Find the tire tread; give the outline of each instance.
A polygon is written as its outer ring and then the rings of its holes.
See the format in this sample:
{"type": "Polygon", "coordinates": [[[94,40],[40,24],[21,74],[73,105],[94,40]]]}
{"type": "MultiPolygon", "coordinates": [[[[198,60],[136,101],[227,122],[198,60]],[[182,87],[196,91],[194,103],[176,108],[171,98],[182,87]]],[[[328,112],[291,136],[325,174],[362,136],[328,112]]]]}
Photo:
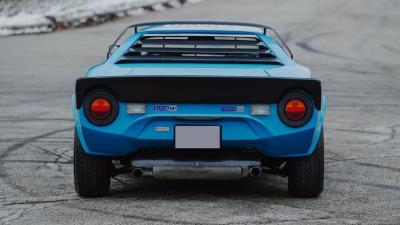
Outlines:
{"type": "Polygon", "coordinates": [[[111,163],[110,159],[94,157],[86,154],[83,149],[77,136],[75,130],[74,139],[74,180],[75,190],[79,196],[84,197],[99,197],[107,195],[109,191],[110,187],[110,173],[111,163]]]}
{"type": "Polygon", "coordinates": [[[308,157],[303,158],[295,159],[289,162],[288,167],[288,185],[289,193],[297,197],[317,197],[322,193],[324,184],[324,136],[322,131],[319,141],[313,153],[308,157]]]}

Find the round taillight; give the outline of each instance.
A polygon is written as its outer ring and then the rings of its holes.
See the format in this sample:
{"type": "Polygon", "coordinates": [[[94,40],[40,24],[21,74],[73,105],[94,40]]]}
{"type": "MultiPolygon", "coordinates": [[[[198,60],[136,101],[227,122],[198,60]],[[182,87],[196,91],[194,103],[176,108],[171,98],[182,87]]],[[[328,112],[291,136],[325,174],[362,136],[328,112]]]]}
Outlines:
{"type": "Polygon", "coordinates": [[[291,120],[296,121],[300,120],[304,118],[306,113],[306,106],[304,102],[298,99],[293,99],[288,101],[287,101],[285,105],[285,113],[287,117],[291,120]]]}
{"type": "Polygon", "coordinates": [[[103,90],[94,90],[85,96],[85,98],[83,101],[83,110],[86,117],[88,121],[95,125],[100,126],[105,126],[112,123],[117,117],[119,112],[119,106],[118,102],[114,96],[107,91],[103,90]]]}
{"type": "Polygon", "coordinates": [[[98,99],[94,99],[90,105],[90,111],[93,116],[97,119],[105,119],[110,116],[112,109],[111,103],[106,99],[102,98],[96,98],[98,99]]]}
{"type": "Polygon", "coordinates": [[[313,102],[309,96],[305,92],[301,91],[293,91],[288,93],[282,97],[278,104],[278,115],[282,122],[286,125],[290,127],[300,127],[305,125],[311,118],[313,114],[314,108],[313,102]]]}

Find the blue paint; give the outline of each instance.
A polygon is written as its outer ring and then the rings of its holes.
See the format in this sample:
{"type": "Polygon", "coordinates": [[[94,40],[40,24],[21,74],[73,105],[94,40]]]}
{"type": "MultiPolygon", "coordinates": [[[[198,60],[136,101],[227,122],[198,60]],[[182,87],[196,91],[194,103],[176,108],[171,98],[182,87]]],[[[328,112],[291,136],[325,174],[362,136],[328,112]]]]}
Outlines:
{"type": "MultiPolygon", "coordinates": [[[[270,114],[266,116],[251,116],[249,104],[176,104],[172,102],[167,104],[154,102],[146,104],[146,114],[126,114],[127,103],[120,102],[119,114],[114,122],[106,126],[101,127],[91,124],[86,118],[81,107],[77,109],[74,102],[75,98],[73,95],[73,110],[77,134],[86,153],[93,155],[114,156],[123,156],[131,154],[143,147],[174,148],[174,125],[217,125],[222,127],[221,147],[226,148],[236,148],[253,147],[266,156],[277,157],[298,157],[310,155],[317,144],[323,126],[326,103],[325,97],[323,97],[321,110],[314,109],[314,113],[308,123],[301,127],[296,128],[288,127],[278,118],[277,105],[270,104],[270,114]],[[190,117],[217,117],[223,119],[215,121],[177,121],[176,117],[190,117]],[[156,127],[170,127],[169,132],[157,132],[156,127]]],[[[312,78],[310,71],[289,58],[274,39],[259,32],[244,29],[238,30],[197,30],[193,29],[183,30],[168,30],[158,26],[141,31],[127,38],[111,57],[102,63],[91,67],[87,73],[87,77],[116,76],[188,76],[263,77],[267,78],[272,77],[312,78]],[[168,64],[156,63],[143,64],[137,63],[119,65],[115,63],[128,49],[135,41],[147,33],[164,33],[175,34],[180,33],[193,34],[197,33],[208,34],[245,34],[256,35],[272,52],[284,65],[254,64],[184,64],[172,63],[168,64]]]]}

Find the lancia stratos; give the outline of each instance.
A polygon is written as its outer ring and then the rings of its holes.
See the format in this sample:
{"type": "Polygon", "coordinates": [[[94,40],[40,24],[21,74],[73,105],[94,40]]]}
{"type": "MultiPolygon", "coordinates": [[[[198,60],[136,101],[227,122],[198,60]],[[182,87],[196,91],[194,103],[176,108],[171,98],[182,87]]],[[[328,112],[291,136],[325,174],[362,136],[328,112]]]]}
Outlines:
{"type": "Polygon", "coordinates": [[[310,70],[294,61],[292,52],[279,35],[272,27],[253,23],[177,21],[173,22],[157,22],[137,24],[127,27],[109,48],[106,61],[90,68],[85,76],[76,80],[75,93],[72,97],[75,125],[74,148],[74,177],[75,189],[79,196],[88,197],[106,196],[110,191],[110,177],[131,173],[132,179],[138,178],[208,180],[259,179],[268,173],[287,177],[289,193],[297,197],[316,197],[323,191],[324,175],[324,142],[323,127],[325,107],[325,98],[322,93],[320,81],[312,77],[310,70]]]}

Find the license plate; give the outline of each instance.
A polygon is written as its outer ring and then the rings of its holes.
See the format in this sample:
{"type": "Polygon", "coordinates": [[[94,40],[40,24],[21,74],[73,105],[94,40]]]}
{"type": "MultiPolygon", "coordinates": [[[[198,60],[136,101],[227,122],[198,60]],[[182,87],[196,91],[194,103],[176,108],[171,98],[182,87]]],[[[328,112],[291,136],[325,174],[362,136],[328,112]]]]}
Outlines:
{"type": "Polygon", "coordinates": [[[205,149],[216,149],[220,148],[221,136],[221,126],[175,126],[175,148],[180,148],[180,149],[184,148],[205,149]]]}

